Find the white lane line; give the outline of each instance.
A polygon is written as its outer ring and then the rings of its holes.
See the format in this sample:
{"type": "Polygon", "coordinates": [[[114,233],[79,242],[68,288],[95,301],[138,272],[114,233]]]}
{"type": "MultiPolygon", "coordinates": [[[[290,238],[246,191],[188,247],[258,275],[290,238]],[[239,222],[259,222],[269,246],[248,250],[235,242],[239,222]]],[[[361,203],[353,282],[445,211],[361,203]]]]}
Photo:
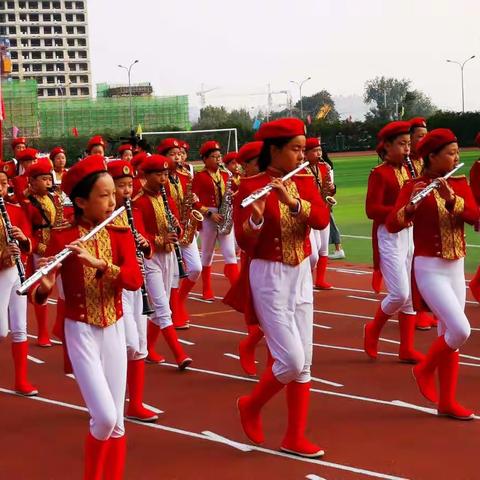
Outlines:
{"type": "Polygon", "coordinates": [[[245,332],[235,330],[227,329],[226,329],[215,327],[211,327],[197,324],[189,323],[190,327],[194,327],[196,328],[210,330],[223,332],[246,336],[249,335],[245,332]]]}
{"type": "MultiPolygon", "coordinates": [[[[55,345],[62,345],[62,342],[54,339],[50,339],[50,342],[55,345]]],[[[28,338],[37,339],[37,336],[32,334],[27,334],[27,336],[28,338]]]]}
{"type": "MultiPolygon", "coordinates": [[[[365,353],[363,349],[361,349],[353,347],[348,347],[332,345],[321,344],[313,343],[313,346],[321,348],[340,350],[348,351],[365,353]]],[[[394,353],[384,352],[380,352],[379,350],[378,354],[380,355],[391,356],[396,356],[398,355],[394,353]]]]}
{"type": "Polygon", "coordinates": [[[318,475],[312,474],[308,474],[305,478],[308,480],[327,480],[323,477],[319,477],[318,475]]]}
{"type": "MultiPolygon", "coordinates": [[[[240,359],[240,357],[238,355],[229,353],[224,353],[223,355],[229,358],[231,358],[239,361],[240,359]]],[[[256,361],[253,363],[257,364],[260,362],[256,361]]]]}
{"type": "MultiPolygon", "coordinates": [[[[202,297],[202,294],[194,292],[190,292],[189,294],[189,298],[190,296],[197,297],[202,297]]],[[[214,299],[219,300],[223,300],[223,297],[218,296],[214,296],[214,299]]],[[[210,303],[212,303],[213,302],[207,301],[205,302],[210,303]]],[[[194,299],[193,297],[192,299],[194,299]]]]}
{"type": "MultiPolygon", "coordinates": [[[[395,400],[391,402],[398,406],[412,409],[437,416],[437,410],[432,408],[424,407],[413,404],[399,400],[395,400]]],[[[474,415],[474,419],[480,419],[480,416],[474,415]]]]}
{"type": "Polygon", "coordinates": [[[324,329],[329,330],[333,328],[330,326],[328,326],[320,324],[315,324],[314,322],[313,327],[314,327],[322,329],[324,329]]]}
{"type": "MultiPolygon", "coordinates": [[[[159,415],[164,413],[164,411],[159,409],[144,402],[142,402],[142,405],[146,408],[147,408],[155,413],[159,415]]],[[[130,402],[129,398],[126,398],[125,400],[126,402],[130,402]]]]}
{"type": "Polygon", "coordinates": [[[336,312],[327,311],[321,310],[316,310],[315,308],[314,313],[318,313],[322,314],[338,316],[342,316],[361,319],[372,320],[374,317],[360,315],[358,314],[352,314],[336,312]]]}
{"type": "Polygon", "coordinates": [[[311,380],[314,382],[316,382],[339,388],[344,387],[344,385],[342,384],[330,381],[316,377],[313,377],[312,375],[311,380]]]}
{"type": "Polygon", "coordinates": [[[369,271],[354,269],[343,267],[327,267],[327,270],[339,272],[337,273],[343,273],[357,275],[361,275],[372,274],[372,271],[369,271]]]}
{"type": "Polygon", "coordinates": [[[178,338],[179,343],[184,344],[190,346],[194,346],[195,344],[195,343],[190,341],[178,338]]]}
{"type": "Polygon", "coordinates": [[[360,300],[375,302],[379,302],[380,301],[379,299],[363,297],[359,296],[351,295],[347,295],[347,298],[350,298],[360,300]]]}
{"type": "Polygon", "coordinates": [[[234,441],[210,431],[202,431],[201,433],[207,437],[215,441],[239,450],[243,452],[249,452],[253,451],[253,446],[244,444],[234,441]]]}
{"type": "Polygon", "coordinates": [[[27,359],[33,362],[34,363],[39,364],[43,364],[46,362],[44,361],[39,359],[33,356],[29,355],[27,355],[27,359]]]}
{"type": "MultiPolygon", "coordinates": [[[[313,464],[363,475],[370,477],[388,480],[407,480],[403,478],[360,468],[314,459],[304,458],[291,455],[286,453],[252,445],[243,444],[240,442],[235,442],[237,446],[244,445],[244,448],[274,456],[288,459],[294,461],[313,464]]],[[[215,434],[207,435],[186,430],[170,427],[156,423],[147,423],[129,419],[125,419],[125,421],[136,424],[145,428],[150,428],[178,434],[225,445],[225,437],[220,437],[215,434]]],[[[25,399],[64,407],[85,412],[88,411],[86,407],[50,399],[43,397],[27,397],[21,396],[25,399]]],[[[0,388],[0,392],[12,395],[22,396],[11,390],[0,388]]]]}
{"type": "Polygon", "coordinates": [[[205,300],[201,298],[193,297],[189,295],[188,299],[203,303],[211,304],[213,302],[205,300]]]}
{"type": "Polygon", "coordinates": [[[381,337],[380,336],[379,340],[384,341],[384,342],[393,344],[400,345],[400,342],[398,341],[388,339],[381,337]]]}

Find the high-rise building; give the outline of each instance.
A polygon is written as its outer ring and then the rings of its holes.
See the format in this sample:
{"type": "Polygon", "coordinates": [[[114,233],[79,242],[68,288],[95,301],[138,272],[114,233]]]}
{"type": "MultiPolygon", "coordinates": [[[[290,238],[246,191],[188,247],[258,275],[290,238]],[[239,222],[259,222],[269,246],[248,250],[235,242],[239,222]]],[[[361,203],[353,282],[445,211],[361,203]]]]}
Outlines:
{"type": "Polygon", "coordinates": [[[73,1],[65,0],[36,1],[28,0],[0,0],[0,35],[9,38],[12,63],[12,79],[33,79],[37,81],[39,98],[66,97],[90,97],[92,92],[87,23],[87,9],[86,0],[73,1]]]}

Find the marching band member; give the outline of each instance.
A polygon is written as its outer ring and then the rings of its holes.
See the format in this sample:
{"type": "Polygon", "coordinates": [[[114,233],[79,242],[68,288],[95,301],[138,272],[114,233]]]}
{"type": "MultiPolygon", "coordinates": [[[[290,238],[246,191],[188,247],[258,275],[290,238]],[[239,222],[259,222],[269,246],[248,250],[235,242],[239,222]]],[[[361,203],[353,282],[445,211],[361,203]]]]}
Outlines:
{"type": "Polygon", "coordinates": [[[427,126],[425,118],[421,117],[417,117],[410,120],[410,142],[411,140],[410,154],[409,156],[414,168],[415,172],[415,176],[421,176],[423,172],[423,160],[419,154],[417,148],[417,146],[421,139],[428,133],[427,126]]]}
{"type": "Polygon", "coordinates": [[[473,412],[458,404],[455,397],[459,366],[459,349],[470,336],[470,324],[464,312],[466,293],[464,270],[464,259],[466,251],[464,232],[464,223],[476,224],[479,220],[480,213],[465,177],[451,177],[447,180],[441,178],[453,169],[458,162],[459,154],[457,139],[451,130],[441,128],[429,132],[418,145],[417,149],[424,161],[424,176],[407,183],[401,191],[395,207],[388,217],[387,224],[390,231],[397,232],[407,229],[413,224],[415,247],[414,272],[415,283],[422,298],[438,319],[438,337],[433,343],[425,359],[412,369],[420,391],[427,399],[438,404],[438,415],[464,420],[473,419],[473,412]],[[434,180],[438,186],[420,202],[415,204],[410,200],[434,180]],[[435,371],[438,367],[439,396],[435,384],[435,371]]]}
{"type": "MultiPolygon", "coordinates": [[[[313,175],[317,188],[324,199],[334,194],[335,189],[330,174],[331,167],[322,160],[322,149],[318,138],[314,137],[306,139],[306,150],[305,155],[310,164],[305,171],[313,175]]],[[[332,285],[325,281],[328,258],[328,250],[330,230],[330,218],[329,223],[323,230],[310,229],[310,241],[312,245],[312,254],[310,258],[312,273],[316,266],[316,275],[314,284],[314,288],[321,290],[327,290],[332,289],[332,285]]]]}
{"type": "MultiPolygon", "coordinates": [[[[26,137],[17,137],[12,140],[11,145],[12,150],[14,159],[16,159],[18,153],[19,153],[27,148],[27,141],[26,137]]],[[[17,174],[21,174],[24,172],[18,172],[17,170],[17,174]]]]}
{"type": "Polygon", "coordinates": [[[393,208],[401,188],[409,178],[404,162],[405,156],[409,154],[410,138],[410,122],[396,121],[388,124],[380,130],[378,137],[381,144],[383,162],[372,170],[369,177],[366,201],[366,214],[373,222],[372,236],[373,240],[375,267],[379,267],[385,281],[388,293],[379,306],[373,320],[365,325],[364,336],[364,350],[370,358],[376,359],[379,338],[382,328],[390,317],[398,313],[400,336],[399,358],[401,362],[416,363],[422,359],[423,355],[414,349],[414,336],[416,315],[412,307],[410,276],[413,253],[413,244],[412,229],[408,228],[396,233],[389,232],[385,226],[386,218],[393,208]]]}
{"type": "Polygon", "coordinates": [[[31,228],[23,210],[19,205],[12,204],[7,201],[9,181],[9,176],[15,174],[15,168],[12,162],[0,162],[0,194],[4,200],[7,214],[12,225],[12,236],[18,242],[18,246],[8,242],[6,226],[4,218],[0,216],[0,283],[2,294],[0,298],[0,339],[7,337],[10,328],[12,343],[12,354],[14,362],[15,376],[15,391],[20,394],[30,396],[38,394],[38,390],[28,381],[27,374],[28,361],[27,356],[28,352],[27,331],[27,296],[16,295],[16,290],[20,285],[20,277],[14,261],[14,256],[21,256],[22,263],[25,263],[25,257],[31,253],[31,228]]]}
{"type": "Polygon", "coordinates": [[[225,220],[219,212],[222,204],[226,199],[227,195],[233,195],[227,189],[229,175],[220,169],[219,164],[223,161],[219,143],[215,141],[207,141],[200,147],[200,154],[205,166],[203,170],[197,173],[194,178],[192,188],[200,201],[195,205],[205,217],[200,230],[202,271],[203,299],[213,301],[214,295],[211,284],[211,268],[217,238],[225,261],[224,274],[232,286],[238,277],[238,270],[233,229],[229,234],[218,234],[218,226],[225,220]]]}
{"type": "Polygon", "coordinates": [[[29,183],[28,177],[26,171],[31,164],[37,161],[38,153],[37,149],[31,148],[26,148],[16,153],[17,167],[17,172],[19,171],[23,172],[11,179],[11,183],[14,191],[15,196],[18,202],[24,201],[26,195],[29,183]]]}
{"type": "Polygon", "coordinates": [[[244,144],[240,149],[238,153],[237,161],[242,167],[244,172],[244,176],[249,177],[255,175],[259,173],[258,160],[261,150],[263,146],[263,142],[259,141],[255,141],[244,144]]]}
{"type": "MultiPolygon", "coordinates": [[[[472,166],[470,172],[470,185],[474,196],[478,206],[480,207],[480,158],[472,166]]],[[[472,293],[475,299],[480,303],[480,265],[475,275],[471,280],[469,286],[472,293]]],[[[475,144],[480,148],[480,131],[476,136],[475,140],[475,144]]],[[[480,224],[476,225],[476,230],[479,231],[480,229],[480,224]]]]}
{"type": "MultiPolygon", "coordinates": [[[[176,331],[172,323],[171,312],[169,305],[170,292],[174,277],[178,272],[173,244],[178,242],[178,234],[170,231],[168,212],[162,198],[162,190],[168,183],[168,172],[172,166],[169,158],[156,154],[148,157],[142,162],[141,166],[145,179],[145,184],[141,193],[135,201],[134,206],[142,213],[146,234],[154,248],[153,257],[145,260],[146,278],[146,284],[155,313],[148,324],[147,339],[148,360],[153,363],[159,363],[165,361],[163,357],[154,351],[154,346],[161,331],[176,360],[180,370],[184,370],[192,361],[179,342],[176,331]]],[[[168,197],[168,207],[177,224],[173,227],[178,227],[178,215],[176,206],[171,197],[168,197]]]]}
{"type": "MultiPolygon", "coordinates": [[[[143,312],[143,302],[141,289],[135,291],[123,290],[122,296],[123,314],[125,328],[128,364],[127,369],[127,383],[129,394],[129,402],[126,417],[145,422],[157,421],[158,417],[156,413],[143,406],[143,396],[145,377],[145,359],[147,355],[147,317],[143,312]]],[[[125,203],[125,199],[131,198],[133,189],[133,179],[134,175],[133,168],[129,161],[123,160],[112,160],[107,165],[108,171],[113,178],[115,186],[116,208],[120,208],[125,203]]],[[[136,209],[132,209],[135,227],[137,231],[143,255],[148,259],[152,254],[152,248],[146,237],[144,230],[142,215],[136,209]]],[[[127,212],[123,212],[123,214],[115,218],[113,224],[129,227],[127,212]]]]}
{"type": "Polygon", "coordinates": [[[65,150],[59,146],[52,149],[49,155],[50,160],[52,161],[53,167],[53,181],[54,185],[60,185],[64,174],[66,173],[67,169],[65,168],[66,164],[66,157],[65,150]]]}
{"type": "Polygon", "coordinates": [[[309,227],[323,229],[328,223],[328,213],[327,208],[315,187],[311,176],[298,175],[283,184],[280,177],[291,171],[302,161],[305,144],[305,125],[299,119],[287,118],[262,124],[255,138],[265,141],[259,160],[260,174],[242,180],[235,204],[235,232],[239,245],[249,256],[251,260],[248,270],[250,297],[273,359],[273,365],[268,364],[262,376],[250,395],[241,397],[238,401],[241,423],[244,431],[253,443],[262,443],[264,439],[260,413],[264,405],[287,385],[288,429],[281,445],[281,450],[307,457],[318,457],[324,454],[323,449],[307,440],[305,436],[310,390],[310,368],[312,360],[313,308],[312,277],[308,258],[311,252],[308,234],[309,227]],[[243,210],[239,207],[241,200],[268,183],[273,187],[272,192],[243,210]]]}
{"type": "Polygon", "coordinates": [[[141,191],[145,182],[143,174],[140,167],[142,162],[149,156],[148,152],[140,151],[134,155],[131,161],[131,165],[136,173],[133,182],[133,191],[132,198],[135,198],[141,191]]]}
{"type": "Polygon", "coordinates": [[[104,140],[102,136],[98,135],[94,135],[96,136],[91,137],[88,142],[87,144],[86,151],[88,155],[98,155],[105,156],[105,151],[106,145],[104,140]]]}
{"type": "Polygon", "coordinates": [[[188,155],[190,150],[190,146],[186,141],[182,140],[180,140],[180,145],[181,163],[185,169],[189,171],[193,178],[194,173],[194,169],[192,165],[188,163],[188,155]]]}
{"type": "Polygon", "coordinates": [[[241,180],[240,169],[240,165],[238,161],[238,152],[228,152],[223,158],[223,162],[225,166],[232,175],[231,179],[235,186],[237,190],[241,180]]]}
{"type": "MultiPolygon", "coordinates": [[[[65,338],[75,377],[91,417],[90,427],[85,446],[85,479],[99,479],[103,478],[116,479],[123,478],[126,450],[126,444],[123,414],[126,384],[127,355],[122,307],[122,293],[124,289],[135,291],[142,285],[142,275],[136,259],[135,244],[129,228],[111,225],[99,231],[92,239],[84,242],[79,239],[111,215],[115,206],[115,185],[107,170],[103,155],[91,155],[72,166],[62,179],[62,189],[73,201],[76,217],[72,224],[62,228],[53,229],[45,258],[38,262],[40,266],[49,263],[54,255],[66,247],[72,250],[73,254],[66,258],[57,271],[61,273],[66,303],[65,338]]],[[[37,303],[45,303],[53,288],[56,274],[55,270],[43,277],[31,295],[37,303]]]]}
{"type": "Polygon", "coordinates": [[[132,145],[128,144],[123,144],[118,147],[117,151],[120,159],[126,161],[131,162],[131,161],[133,157],[133,149],[132,145]]]}
{"type": "MultiPolygon", "coordinates": [[[[180,147],[183,143],[178,140],[173,138],[165,138],[157,148],[158,153],[166,156],[171,159],[171,163],[174,168],[169,172],[169,191],[181,215],[181,222],[183,226],[187,225],[187,220],[194,222],[192,218],[188,219],[187,216],[191,214],[191,209],[196,200],[192,191],[193,176],[189,172],[187,165],[184,164],[185,158],[180,147]],[[190,203],[190,211],[188,207],[189,202],[190,203]]],[[[180,288],[171,288],[170,304],[172,311],[172,317],[173,323],[176,329],[185,329],[189,328],[188,315],[185,304],[189,293],[199,278],[202,270],[200,255],[196,239],[196,225],[191,225],[190,237],[180,242],[180,246],[183,259],[185,263],[188,276],[181,281],[180,288]]]]}

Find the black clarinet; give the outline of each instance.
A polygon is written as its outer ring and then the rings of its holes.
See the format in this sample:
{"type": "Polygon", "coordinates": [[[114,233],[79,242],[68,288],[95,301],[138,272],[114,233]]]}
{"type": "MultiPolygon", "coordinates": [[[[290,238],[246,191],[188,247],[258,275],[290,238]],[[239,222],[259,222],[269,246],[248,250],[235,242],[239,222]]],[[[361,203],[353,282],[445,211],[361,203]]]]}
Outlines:
{"type": "Polygon", "coordinates": [[[145,260],[141,245],[139,233],[135,227],[132,209],[131,201],[128,197],[125,200],[125,210],[127,215],[127,219],[132,233],[134,237],[136,248],[136,254],[140,261],[141,268],[142,274],[144,280],[141,289],[143,306],[142,310],[142,314],[148,316],[153,314],[154,310],[151,306],[145,284],[145,269],[144,262],[145,260]]]}
{"type": "Polygon", "coordinates": [[[405,162],[410,172],[412,178],[416,178],[417,176],[413,163],[410,158],[409,155],[406,155],[405,158],[405,162]]]}
{"type": "MultiPolygon", "coordinates": [[[[165,188],[162,184],[160,191],[164,205],[164,207],[167,217],[167,225],[169,233],[179,233],[179,231],[175,225],[174,217],[171,211],[169,206],[165,188]]],[[[189,275],[186,273],[180,248],[179,243],[175,241],[174,245],[174,249],[177,261],[179,273],[179,278],[184,278],[189,275]]]]}
{"type": "MultiPolygon", "coordinates": [[[[0,212],[2,216],[5,226],[7,241],[10,244],[14,244],[19,246],[19,242],[13,237],[13,229],[6,207],[3,197],[0,196],[0,212]]],[[[21,255],[19,254],[14,255],[14,259],[20,280],[23,285],[26,279],[25,269],[21,259],[21,255]]]]}

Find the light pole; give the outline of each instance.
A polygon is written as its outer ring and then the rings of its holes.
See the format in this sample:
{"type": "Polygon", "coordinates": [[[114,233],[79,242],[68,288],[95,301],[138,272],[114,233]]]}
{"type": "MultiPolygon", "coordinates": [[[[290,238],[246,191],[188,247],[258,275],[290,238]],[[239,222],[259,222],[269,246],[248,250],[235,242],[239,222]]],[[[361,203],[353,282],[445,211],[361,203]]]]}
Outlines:
{"type": "Polygon", "coordinates": [[[304,83],[311,79],[310,75],[309,77],[308,77],[299,83],[299,82],[294,81],[290,80],[290,83],[294,83],[295,84],[299,87],[300,103],[300,116],[303,121],[303,102],[302,91],[302,87],[304,83]]]}
{"type": "Polygon", "coordinates": [[[446,61],[449,63],[453,63],[456,64],[460,66],[461,74],[461,83],[462,103],[462,110],[463,114],[465,112],[464,97],[464,67],[467,62],[475,58],[475,55],[472,55],[472,56],[468,58],[464,61],[462,63],[457,61],[447,59],[446,61]]]}
{"type": "Polygon", "coordinates": [[[131,80],[131,70],[133,66],[134,65],[139,62],[139,60],[135,60],[127,67],[122,65],[118,65],[118,67],[127,70],[128,76],[129,99],[130,119],[130,124],[131,132],[135,131],[134,130],[134,126],[133,112],[132,101],[131,80]]]}

